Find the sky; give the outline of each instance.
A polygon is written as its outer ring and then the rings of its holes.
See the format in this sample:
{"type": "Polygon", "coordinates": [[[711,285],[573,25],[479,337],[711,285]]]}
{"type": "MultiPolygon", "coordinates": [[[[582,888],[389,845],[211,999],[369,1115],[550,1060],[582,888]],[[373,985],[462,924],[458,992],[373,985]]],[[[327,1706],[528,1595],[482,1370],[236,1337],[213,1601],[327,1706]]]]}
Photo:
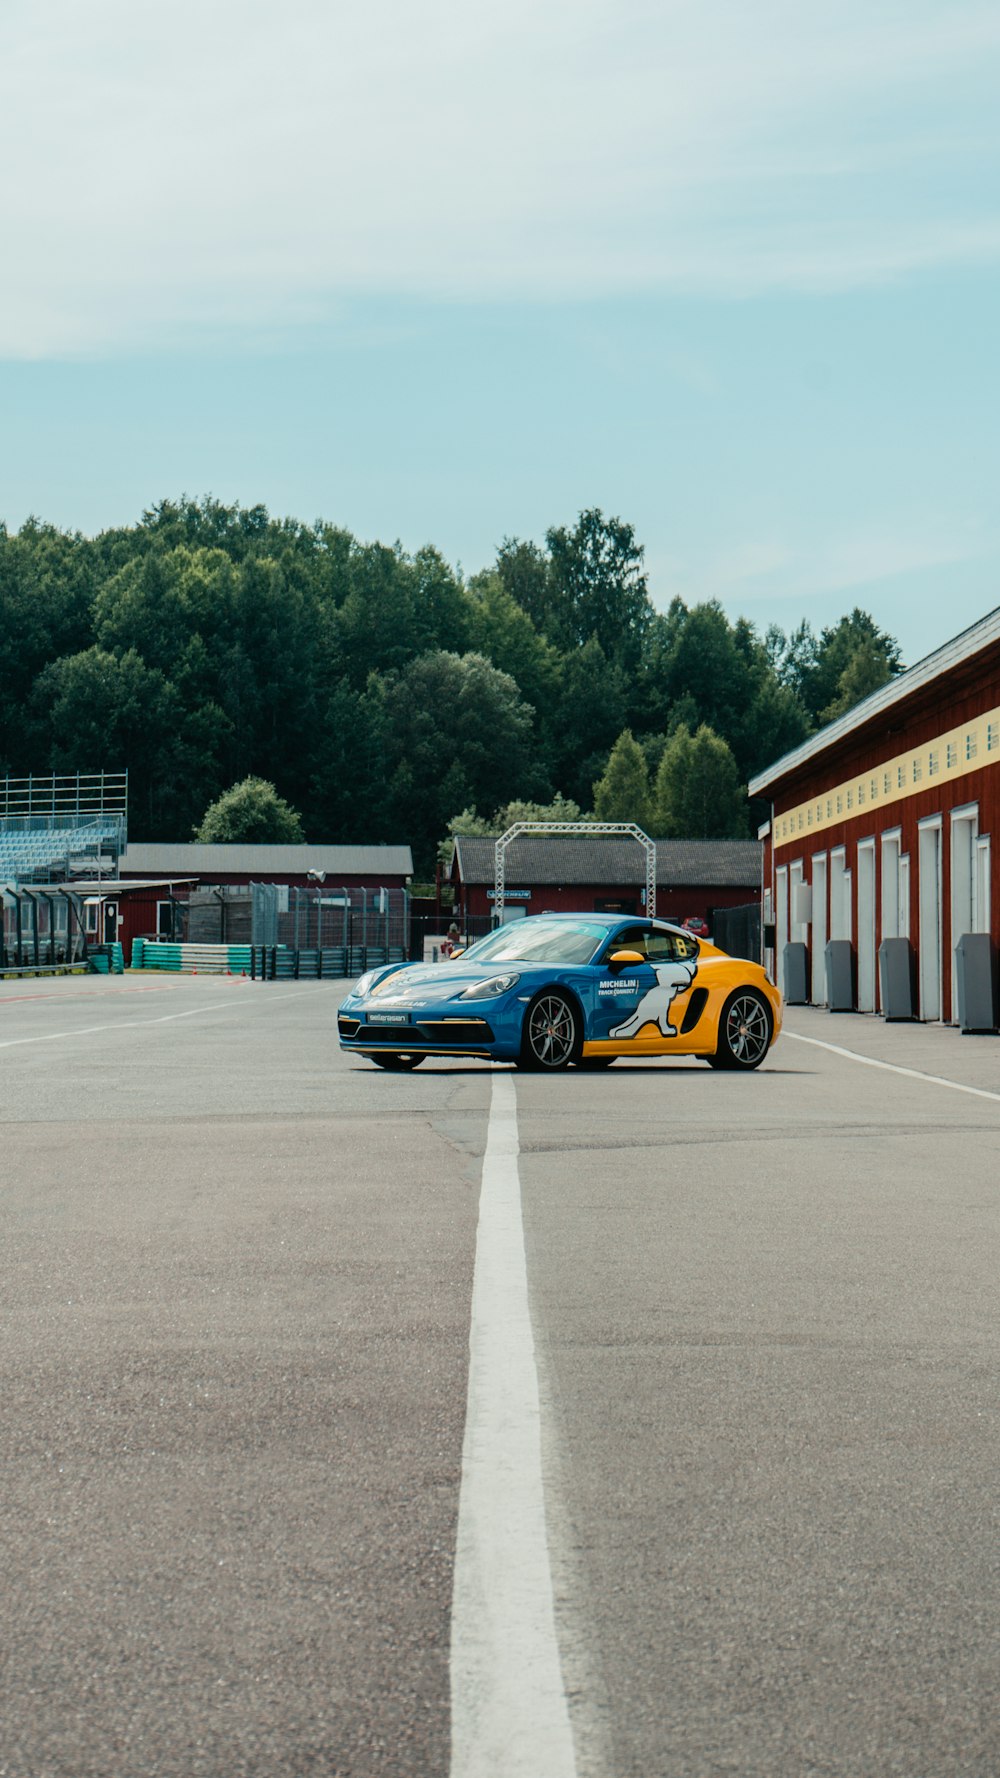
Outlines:
{"type": "Polygon", "coordinates": [[[858,604],[899,640],[908,665],[1000,604],[1000,355],[1000,7],[988,0],[463,0],[171,0],[5,0],[0,10],[0,517],[13,532],[31,514],[84,534],[135,521],[158,499],[208,495],[415,549],[429,541],[468,575],[490,564],[504,537],[534,538],[595,506],[634,525],[656,606],[714,598],[760,627],[830,624],[858,604]]]}

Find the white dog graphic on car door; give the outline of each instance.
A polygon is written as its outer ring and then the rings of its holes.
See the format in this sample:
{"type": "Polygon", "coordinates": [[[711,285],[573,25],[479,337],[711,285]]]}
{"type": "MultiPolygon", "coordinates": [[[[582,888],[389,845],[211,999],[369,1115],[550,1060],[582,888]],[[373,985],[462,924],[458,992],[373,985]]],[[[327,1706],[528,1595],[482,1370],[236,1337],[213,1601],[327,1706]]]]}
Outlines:
{"type": "Polygon", "coordinates": [[[610,1031],[610,1038],[629,1038],[637,1035],[646,1023],[655,1023],[665,1038],[679,1035],[670,1020],[670,1010],[675,997],[691,985],[697,970],[697,959],[651,964],[656,980],[656,985],[648,989],[628,1019],[610,1031]]]}

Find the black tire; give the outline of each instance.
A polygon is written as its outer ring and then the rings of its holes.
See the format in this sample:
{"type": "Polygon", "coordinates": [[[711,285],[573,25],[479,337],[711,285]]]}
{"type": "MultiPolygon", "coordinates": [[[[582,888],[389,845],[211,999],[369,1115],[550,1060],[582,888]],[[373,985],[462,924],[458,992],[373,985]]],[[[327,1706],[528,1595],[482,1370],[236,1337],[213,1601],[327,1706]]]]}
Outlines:
{"type": "Polygon", "coordinates": [[[617,1058],[610,1055],[597,1055],[586,1057],[580,1057],[576,1065],[582,1069],[592,1071],[602,1070],[611,1066],[617,1058]]]}
{"type": "Polygon", "coordinates": [[[717,1068],[747,1071],[757,1068],[764,1059],[771,1045],[773,1027],[771,1011],[764,997],[753,988],[740,988],[726,1002],[719,1022],[718,1043],[715,1055],[707,1058],[710,1065],[717,1068]]]}
{"type": "Polygon", "coordinates": [[[545,989],[536,995],[525,1011],[519,1065],[532,1070],[548,1072],[564,1069],[579,1059],[582,1043],[582,1022],[576,1004],[559,989],[545,989]]]}
{"type": "Polygon", "coordinates": [[[371,1055],[369,1059],[381,1068],[392,1071],[409,1071],[415,1069],[425,1059],[421,1054],[407,1053],[387,1053],[383,1055],[371,1055]]]}

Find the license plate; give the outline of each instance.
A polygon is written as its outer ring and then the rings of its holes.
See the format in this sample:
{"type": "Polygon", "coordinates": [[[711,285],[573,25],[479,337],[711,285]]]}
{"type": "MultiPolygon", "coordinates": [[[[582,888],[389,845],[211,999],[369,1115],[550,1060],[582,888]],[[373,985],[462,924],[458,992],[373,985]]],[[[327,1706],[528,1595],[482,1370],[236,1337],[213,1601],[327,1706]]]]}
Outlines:
{"type": "Polygon", "coordinates": [[[384,1012],[375,1011],[367,1013],[367,1020],[369,1024],[405,1025],[410,1023],[409,1013],[404,1012],[384,1012]]]}

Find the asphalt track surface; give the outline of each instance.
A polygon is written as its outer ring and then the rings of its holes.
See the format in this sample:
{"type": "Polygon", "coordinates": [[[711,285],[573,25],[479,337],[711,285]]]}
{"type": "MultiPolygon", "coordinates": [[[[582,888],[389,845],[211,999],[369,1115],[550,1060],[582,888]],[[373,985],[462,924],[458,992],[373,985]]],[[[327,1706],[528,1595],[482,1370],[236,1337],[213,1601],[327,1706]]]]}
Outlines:
{"type": "MultiPolygon", "coordinates": [[[[522,1629],[510,1620],[478,1666],[454,1568],[459,1517],[470,1497],[470,1334],[488,1255],[486,1142],[493,1144],[501,1235],[523,1255],[537,1407],[544,1547],[574,1778],[951,1778],[1000,1772],[1000,1319],[1000,1040],[798,1009],[764,1068],[748,1078],[653,1062],[545,1079],[477,1064],[434,1062],[393,1077],[336,1050],[334,985],[138,977],[0,983],[0,1775],[4,1778],[356,1778],[369,1774],[554,1778],[541,1722],[535,1758],[512,1720],[509,1754],[452,1754],[452,1683],[516,1684],[522,1629]]],[[[475,1424],[489,1430],[494,1371],[484,1362],[475,1424]]],[[[522,1434],[501,1419],[498,1477],[522,1434]]],[[[516,1541],[521,1505],[496,1481],[516,1541]]],[[[479,1701],[464,1694],[455,1713],[474,1723],[479,1701]]]]}

